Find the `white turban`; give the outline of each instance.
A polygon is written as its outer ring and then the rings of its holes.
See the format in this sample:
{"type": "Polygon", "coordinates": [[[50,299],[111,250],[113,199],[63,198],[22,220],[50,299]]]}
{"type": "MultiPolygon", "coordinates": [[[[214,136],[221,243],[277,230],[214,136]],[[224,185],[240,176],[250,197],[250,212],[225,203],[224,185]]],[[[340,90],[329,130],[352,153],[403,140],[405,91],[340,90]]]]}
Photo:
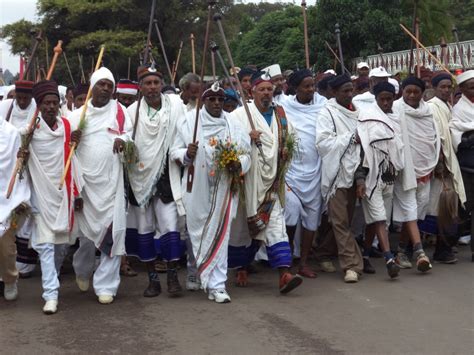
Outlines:
{"type": "Polygon", "coordinates": [[[111,71],[105,67],[101,67],[101,68],[94,72],[91,77],[90,82],[91,88],[93,88],[97,82],[101,80],[106,79],[112,82],[115,88],[115,82],[114,77],[111,71]]]}
{"type": "Polygon", "coordinates": [[[399,91],[399,83],[396,79],[390,78],[388,78],[388,82],[394,86],[395,88],[395,94],[398,95],[399,91]]]}

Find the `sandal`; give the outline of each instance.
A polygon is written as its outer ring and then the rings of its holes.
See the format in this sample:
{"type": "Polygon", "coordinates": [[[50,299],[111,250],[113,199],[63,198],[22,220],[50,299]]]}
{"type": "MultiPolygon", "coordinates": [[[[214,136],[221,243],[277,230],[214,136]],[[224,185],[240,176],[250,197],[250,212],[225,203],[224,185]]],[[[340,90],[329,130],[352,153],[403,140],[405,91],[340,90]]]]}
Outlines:
{"type": "Polygon", "coordinates": [[[132,270],[131,266],[127,263],[121,265],[120,270],[120,275],[129,277],[133,277],[138,275],[138,274],[133,268],[132,270]]]}
{"type": "Polygon", "coordinates": [[[303,266],[299,268],[298,273],[300,275],[307,278],[317,278],[317,274],[311,268],[307,266],[303,266]]]}
{"type": "Polygon", "coordinates": [[[243,269],[241,269],[237,271],[236,287],[247,287],[248,285],[248,274],[247,270],[243,269]]]}

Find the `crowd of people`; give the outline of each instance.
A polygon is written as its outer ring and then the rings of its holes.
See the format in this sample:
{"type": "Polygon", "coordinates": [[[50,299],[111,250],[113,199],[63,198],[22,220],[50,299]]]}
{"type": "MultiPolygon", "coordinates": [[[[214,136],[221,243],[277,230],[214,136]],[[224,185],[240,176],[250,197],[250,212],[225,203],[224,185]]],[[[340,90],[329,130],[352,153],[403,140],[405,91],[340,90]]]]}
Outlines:
{"type": "Polygon", "coordinates": [[[35,82],[19,79],[12,88],[5,88],[0,103],[0,273],[7,302],[18,298],[18,277],[27,278],[40,260],[45,314],[57,313],[61,267],[67,255],[73,253],[72,263],[78,288],[86,293],[91,285],[101,304],[111,304],[119,289],[120,277],[137,275],[129,261],[133,257],[146,265],[148,280],[143,297],[157,297],[162,291],[159,274],[165,272],[167,291],[171,296],[184,292],[177,274],[182,260],[186,260],[186,291],[204,290],[210,300],[223,304],[232,301],[226,287],[229,269],[235,269],[235,285],[247,287],[255,260],[266,260],[278,273],[278,291],[285,295],[317,275],[309,261],[312,255],[323,272],[336,272],[336,259],[346,283],[358,282],[363,273],[376,273],[369,259],[375,256],[384,258],[389,279],[398,278],[401,269],[415,268],[422,273],[432,270],[432,262],[424,249],[423,238],[426,234],[437,238],[432,260],[453,265],[457,260],[453,249],[462,233],[462,224],[470,224],[465,234],[473,236],[474,178],[474,69],[456,75],[442,71],[424,77],[392,75],[382,67],[370,69],[366,63],[359,63],[357,76],[338,75],[332,70],[316,74],[307,69],[281,71],[281,66],[230,68],[239,75],[203,84],[196,74],[188,73],[179,80],[179,89],[165,83],[163,75],[153,64],[138,67],[137,82],[122,79],[117,82],[112,72],[103,66],[91,75],[90,83],[67,89],[50,80],[35,82]],[[390,245],[389,234],[399,232],[398,245],[390,245]],[[19,160],[24,166],[11,186],[19,160]]]}

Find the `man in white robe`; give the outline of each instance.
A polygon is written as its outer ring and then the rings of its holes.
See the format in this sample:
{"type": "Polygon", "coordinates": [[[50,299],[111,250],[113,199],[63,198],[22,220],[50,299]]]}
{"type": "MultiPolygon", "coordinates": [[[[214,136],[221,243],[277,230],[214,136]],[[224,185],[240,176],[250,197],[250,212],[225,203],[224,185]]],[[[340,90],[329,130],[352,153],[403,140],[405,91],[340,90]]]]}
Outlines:
{"type": "Polygon", "coordinates": [[[466,196],[465,210],[467,215],[466,217],[471,219],[471,243],[472,261],[474,262],[474,225],[473,210],[474,212],[474,70],[469,70],[459,75],[456,79],[462,93],[462,97],[453,108],[453,115],[450,124],[451,135],[454,149],[455,149],[461,170],[466,196]]]}
{"type": "Polygon", "coordinates": [[[299,286],[302,282],[302,277],[298,275],[292,275],[289,270],[292,263],[292,257],[284,220],[283,212],[285,180],[284,174],[289,163],[289,154],[293,154],[291,142],[295,142],[296,138],[292,126],[288,123],[283,107],[272,105],[273,91],[273,86],[268,76],[263,71],[253,74],[252,81],[252,96],[254,101],[248,105],[255,128],[252,128],[244,107],[239,108],[231,114],[232,119],[238,120],[249,134],[253,142],[251,152],[252,165],[244,180],[245,204],[240,204],[238,214],[232,230],[229,251],[229,267],[240,268],[237,275],[237,283],[241,286],[246,286],[248,277],[247,267],[253,260],[262,242],[266,247],[269,262],[272,268],[278,268],[280,277],[279,284],[280,293],[285,294],[299,286]],[[257,144],[261,144],[261,152],[258,148],[257,144]]]}
{"type": "Polygon", "coordinates": [[[357,131],[361,142],[361,148],[364,158],[355,175],[357,186],[357,197],[362,199],[362,206],[366,225],[365,242],[363,253],[365,271],[367,263],[373,269],[369,262],[370,250],[376,234],[386,263],[387,272],[391,278],[397,277],[400,269],[396,263],[389,244],[388,229],[391,219],[393,192],[393,186],[396,175],[404,167],[403,146],[399,128],[391,117],[394,115],[392,108],[395,97],[395,87],[387,82],[380,82],[372,88],[376,101],[372,106],[365,106],[360,112],[357,131]]]}
{"type": "Polygon", "coordinates": [[[320,222],[322,210],[321,181],[321,160],[315,145],[317,120],[320,112],[327,100],[323,97],[315,93],[313,74],[308,68],[294,72],[290,77],[290,85],[296,89],[296,95],[288,97],[282,105],[286,113],[288,120],[297,132],[298,140],[298,150],[286,174],[285,209],[285,216],[286,228],[291,246],[294,242],[297,225],[301,222],[302,231],[301,244],[301,255],[298,274],[305,277],[315,278],[316,274],[307,264],[307,260],[311,251],[314,236],[320,222]]]}
{"type": "Polygon", "coordinates": [[[428,103],[433,113],[433,117],[437,126],[440,137],[441,149],[438,163],[431,182],[430,195],[430,200],[427,220],[431,221],[434,220],[435,228],[434,232],[437,234],[436,247],[432,259],[440,263],[451,264],[457,263],[457,259],[453,253],[452,248],[457,242],[457,225],[443,226],[437,223],[438,209],[441,192],[445,188],[449,188],[454,190],[458,199],[463,206],[466,201],[466,196],[460,168],[452,142],[449,126],[452,116],[452,107],[449,101],[451,96],[453,83],[451,75],[445,72],[441,72],[434,75],[431,81],[435,92],[435,96],[428,103]]]}
{"type": "Polygon", "coordinates": [[[17,231],[21,226],[24,220],[23,215],[30,200],[30,191],[29,180],[26,174],[21,180],[17,178],[16,182],[12,191],[11,195],[7,200],[6,196],[11,176],[15,168],[16,161],[21,142],[20,135],[17,129],[0,115],[0,277],[4,285],[4,298],[8,301],[14,301],[18,296],[17,282],[18,276],[18,271],[15,264],[16,260],[17,248],[15,242],[15,235],[17,231]]]}
{"type": "Polygon", "coordinates": [[[63,174],[67,158],[69,154],[71,141],[78,145],[80,138],[80,131],[71,132],[70,122],[65,118],[60,116],[60,102],[57,82],[44,80],[36,83],[33,89],[33,95],[40,111],[39,120],[30,145],[28,165],[31,180],[33,215],[36,227],[36,233],[32,236],[31,245],[38,253],[40,259],[42,274],[43,298],[45,302],[43,309],[44,314],[53,314],[57,312],[59,288],[59,281],[58,276],[64,255],[61,247],[55,252],[55,245],[61,246],[73,244],[72,232],[74,217],[74,206],[80,209],[82,203],[79,198],[80,188],[82,184],[77,161],[75,156],[67,171],[64,188],[59,188],[61,178],[63,174]]]}
{"type": "Polygon", "coordinates": [[[193,137],[196,114],[195,110],[190,112],[179,122],[178,133],[171,152],[171,158],[185,166],[184,176],[182,186],[184,203],[186,211],[186,223],[194,254],[201,284],[203,289],[208,291],[208,298],[218,303],[227,303],[231,300],[226,290],[228,246],[232,221],[236,216],[239,199],[239,190],[242,186],[241,181],[241,175],[246,173],[250,167],[250,139],[238,121],[232,119],[223,109],[225,95],[224,90],[215,83],[212,87],[206,90],[202,97],[205,106],[199,112],[197,136],[197,142],[193,144],[193,137]],[[216,146],[222,143],[235,145],[237,160],[227,163],[223,168],[216,165],[216,146]],[[190,164],[194,164],[194,178],[191,192],[187,192],[188,174],[190,164]]]}
{"type": "MultiPolygon", "coordinates": [[[[18,129],[21,135],[25,135],[36,108],[36,104],[32,97],[32,88],[34,84],[32,81],[20,80],[15,82],[15,99],[6,99],[0,102],[0,115],[8,122],[18,129]]],[[[30,240],[35,232],[33,219],[26,217],[25,221],[20,228],[17,229],[16,241],[17,245],[17,268],[19,272],[20,278],[25,278],[30,277],[38,261],[38,255],[30,246],[30,240]]]]}
{"type": "MultiPolygon", "coordinates": [[[[180,169],[169,157],[169,151],[176,135],[176,126],[179,119],[185,115],[184,107],[178,95],[165,95],[161,94],[163,76],[160,72],[153,68],[146,66],[140,66],[137,72],[140,89],[143,96],[140,104],[135,143],[139,159],[137,163],[129,166],[128,173],[129,181],[133,195],[128,212],[126,246],[127,254],[138,258],[147,265],[149,284],[144,293],[144,297],[156,297],[162,292],[158,274],[155,269],[155,261],[157,254],[155,247],[155,237],[159,245],[163,261],[167,263],[167,279],[168,293],[175,295],[182,291],[177,275],[177,265],[181,255],[181,242],[178,221],[180,216],[184,216],[184,208],[182,204],[180,185],[181,173],[180,169]]],[[[135,122],[138,103],[136,102],[127,109],[133,123],[135,122]]]]}
{"type": "MultiPolygon", "coordinates": [[[[91,78],[92,98],[87,104],[85,117],[86,121],[85,128],[81,129],[81,142],[76,152],[82,170],[85,185],[81,194],[84,202],[83,210],[76,214],[76,220],[79,231],[80,241],[80,247],[74,255],[73,265],[76,273],[76,280],[79,287],[82,291],[87,291],[89,287],[89,280],[94,272],[93,283],[94,289],[100,303],[107,304],[112,303],[120,283],[120,276],[119,272],[121,257],[125,252],[126,214],[123,167],[119,153],[123,151],[126,141],[130,140],[130,134],[132,127],[129,116],[125,108],[112,98],[115,82],[113,75],[107,68],[103,67],[92,74],[91,78]],[[94,274],[95,254],[96,247],[101,251],[100,263],[94,274]]],[[[73,112],[69,118],[73,130],[79,128],[82,108],[73,112]]]]}
{"type": "Polygon", "coordinates": [[[369,91],[365,92],[365,93],[354,96],[352,103],[360,110],[364,109],[366,107],[372,106],[376,102],[373,90],[374,86],[381,82],[387,82],[390,77],[390,75],[384,67],[378,67],[370,70],[369,75],[369,91]]]}
{"type": "Polygon", "coordinates": [[[352,103],[353,84],[347,75],[339,75],[332,79],[329,83],[335,97],[327,102],[325,108],[321,110],[316,128],[316,147],[322,159],[322,171],[321,190],[323,198],[328,207],[328,215],[332,228],[332,234],[330,238],[336,242],[340,265],[342,270],[345,274],[344,281],[349,283],[358,282],[359,276],[362,272],[363,265],[361,253],[351,232],[351,223],[356,201],[356,188],[354,178],[355,172],[360,162],[360,142],[357,132],[357,123],[359,115],[359,111],[352,103]]]}
{"type": "Polygon", "coordinates": [[[427,272],[432,268],[430,261],[424,252],[420,237],[417,221],[425,219],[429,204],[430,186],[431,177],[438,161],[440,148],[439,137],[433,115],[428,105],[422,99],[425,86],[421,80],[415,77],[409,77],[402,82],[403,97],[394,102],[393,108],[397,115],[395,119],[400,126],[404,145],[405,167],[397,177],[394,186],[393,220],[402,224],[402,229],[396,261],[401,268],[412,268],[411,263],[407,256],[408,240],[412,244],[418,271],[427,272]]]}

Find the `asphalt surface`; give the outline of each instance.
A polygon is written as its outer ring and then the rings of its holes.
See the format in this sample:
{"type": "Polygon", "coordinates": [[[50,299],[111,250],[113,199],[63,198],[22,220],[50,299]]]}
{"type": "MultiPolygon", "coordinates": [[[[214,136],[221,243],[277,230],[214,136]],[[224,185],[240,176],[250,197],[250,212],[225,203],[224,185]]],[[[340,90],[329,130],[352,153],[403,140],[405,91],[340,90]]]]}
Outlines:
{"type": "MultiPolygon", "coordinates": [[[[413,270],[402,270],[399,280],[389,281],[382,259],[372,259],[377,271],[376,275],[364,275],[358,284],[344,284],[341,272],[331,274],[319,273],[318,278],[313,280],[306,279],[302,286],[286,296],[279,295],[277,273],[262,265],[258,266],[259,273],[251,275],[249,288],[244,289],[233,286],[234,272],[229,272],[229,291],[233,302],[229,304],[217,304],[208,300],[204,292],[184,292],[181,297],[171,298],[166,294],[165,275],[161,276],[165,291],[159,297],[148,299],[141,296],[147,282],[145,272],[139,267],[139,277],[123,278],[118,297],[112,305],[99,305],[92,290],[82,295],[75,284],[73,274],[69,272],[62,276],[59,311],[56,315],[48,316],[42,314],[41,283],[38,269],[32,279],[19,280],[20,298],[15,302],[8,303],[0,297],[0,354],[125,353],[214,354],[472,354],[474,347],[474,264],[470,260],[469,247],[459,247],[459,263],[455,265],[436,265],[430,274],[420,274],[413,270]]],[[[180,278],[184,287],[185,271],[180,270],[180,278]]]]}

